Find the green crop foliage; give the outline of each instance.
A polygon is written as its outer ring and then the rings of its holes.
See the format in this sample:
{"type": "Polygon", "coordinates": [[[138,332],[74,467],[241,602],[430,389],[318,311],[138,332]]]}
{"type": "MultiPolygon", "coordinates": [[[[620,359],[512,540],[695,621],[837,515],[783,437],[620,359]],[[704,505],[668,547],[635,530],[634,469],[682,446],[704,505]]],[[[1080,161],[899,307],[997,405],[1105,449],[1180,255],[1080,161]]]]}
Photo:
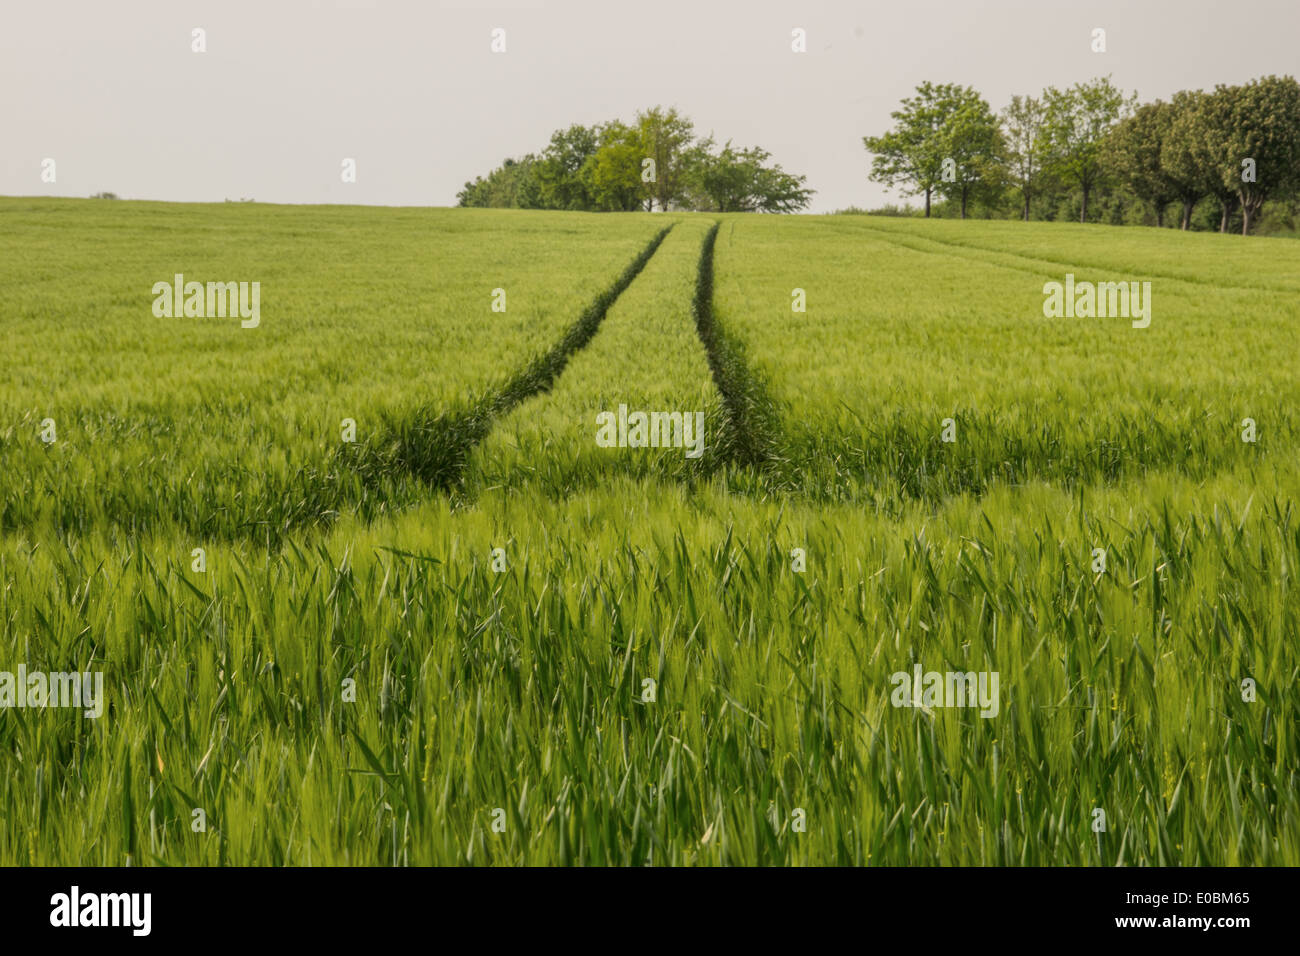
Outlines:
{"type": "MultiPolygon", "coordinates": [[[[553,496],[563,496],[581,488],[601,487],[615,474],[639,476],[656,475],[687,480],[708,475],[727,459],[722,403],[711,378],[706,353],[697,333],[692,307],[697,271],[712,219],[690,217],[678,223],[643,272],[607,315],[598,335],[575,356],[553,391],[534,397],[501,422],[476,453],[469,470],[482,485],[516,494],[535,494],[538,487],[553,496]],[[688,459],[685,447],[614,448],[597,446],[597,415],[605,411],[617,415],[620,404],[629,412],[658,412],[705,416],[700,456],[688,459]]],[[[668,438],[675,439],[680,426],[672,425],[668,438]]]]}
{"type": "Polygon", "coordinates": [[[1070,485],[1116,480],[1166,466],[1196,475],[1292,452],[1300,431],[1294,411],[1300,392],[1300,357],[1292,346],[1300,308],[1286,284],[1300,277],[1286,244],[1233,245],[1227,236],[1174,237],[1158,230],[1102,231],[1074,225],[1002,223],[919,223],[846,216],[777,221],[754,217],[729,220],[720,233],[716,298],[721,323],[746,342],[753,369],[778,409],[780,439],[791,477],[808,494],[828,498],[928,499],[1041,477],[1070,485]],[[1138,329],[1126,318],[1045,318],[1043,284],[1065,281],[1067,273],[1087,282],[1151,282],[1151,325],[1138,329]],[[791,311],[793,289],[806,290],[807,312],[791,311]],[[1256,422],[1258,442],[1241,442],[1242,421],[1256,422]],[[956,442],[942,442],[943,420],[956,425],[956,442]]]}
{"type": "Polygon", "coordinates": [[[1267,241],[1124,229],[1047,224],[896,222],[871,218],[575,214],[111,203],[0,199],[0,340],[8,373],[0,384],[0,672],[102,672],[103,715],[72,707],[0,708],[0,863],[23,865],[1300,865],[1296,679],[1300,664],[1295,396],[1296,267],[1267,241]],[[152,282],[192,270],[196,278],[263,282],[261,328],[225,319],[157,319],[150,310],[152,282]],[[1153,321],[1044,318],[1042,284],[1070,271],[1081,279],[1153,281],[1153,321]],[[595,414],[623,403],[632,410],[704,412],[706,449],[598,447],[595,414]],[[998,673],[998,709],[894,706],[892,675],[923,670],[998,673]],[[338,442],[342,417],[357,419],[356,445],[338,442]],[[1259,442],[1241,441],[1242,418],[1258,422],[1259,442]],[[943,417],[956,419],[956,443],[940,441],[943,417]],[[791,312],[792,289],[807,291],[807,313],[791,312]],[[59,426],[53,445],[39,438],[44,417],[59,426]],[[507,288],[507,312],[489,308],[497,287],[507,288]]]}
{"type": "Polygon", "coordinates": [[[371,460],[414,430],[438,434],[457,425],[560,337],[584,307],[604,291],[661,228],[651,216],[629,216],[610,223],[579,214],[526,215],[511,211],[293,209],[242,204],[192,205],[2,199],[0,336],[7,372],[0,386],[0,530],[48,525],[80,533],[107,521],[135,534],[179,525],[199,536],[277,541],[288,529],[331,522],[341,513],[382,514],[425,493],[409,467],[378,468],[371,460]],[[198,282],[260,281],[261,325],[243,329],[238,318],[155,318],[153,283],[171,283],[176,272],[198,282]],[[44,418],[54,419],[59,440],[48,448],[33,440],[44,418]],[[343,419],[356,422],[356,447],[341,443],[343,419]],[[494,289],[505,289],[505,312],[492,311],[494,289]]]}

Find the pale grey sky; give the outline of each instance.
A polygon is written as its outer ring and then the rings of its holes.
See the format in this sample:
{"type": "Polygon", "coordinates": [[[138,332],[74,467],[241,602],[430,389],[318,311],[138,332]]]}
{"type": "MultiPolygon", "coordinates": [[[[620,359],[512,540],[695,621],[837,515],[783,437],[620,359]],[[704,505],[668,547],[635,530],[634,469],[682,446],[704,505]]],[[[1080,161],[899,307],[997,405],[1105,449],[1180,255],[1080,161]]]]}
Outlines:
{"type": "Polygon", "coordinates": [[[125,197],[197,202],[249,196],[263,202],[452,205],[462,184],[508,157],[542,149],[556,127],[624,118],[651,104],[675,105],[693,119],[699,132],[762,147],[817,190],[813,212],[898,198],[867,180],[869,162],[861,137],[888,129],[890,110],[922,80],[973,85],[1000,111],[1011,95],[1106,75],[1147,101],[1176,91],[1300,71],[1300,0],[902,0],[890,3],[843,0],[348,0],[39,0],[0,0],[0,195],[83,196],[106,189],[125,197]],[[357,159],[357,183],[339,181],[344,157],[357,159]],[[791,30],[807,30],[807,53],[791,52],[791,30]],[[491,53],[491,30],[505,28],[507,52],[491,53]],[[192,28],[205,29],[207,53],[192,53],[192,28]],[[1107,52],[1090,51],[1095,27],[1106,29],[1107,52]],[[56,183],[41,182],[42,160],[55,159],[56,183]]]}

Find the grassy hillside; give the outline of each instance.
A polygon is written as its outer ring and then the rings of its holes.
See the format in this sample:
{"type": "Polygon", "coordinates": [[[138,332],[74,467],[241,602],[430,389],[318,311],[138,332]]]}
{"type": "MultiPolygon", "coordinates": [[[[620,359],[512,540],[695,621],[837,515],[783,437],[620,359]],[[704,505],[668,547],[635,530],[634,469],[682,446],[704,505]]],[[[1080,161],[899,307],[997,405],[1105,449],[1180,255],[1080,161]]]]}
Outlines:
{"type": "Polygon", "coordinates": [[[0,199],[0,518],[0,671],[103,671],[106,705],[98,720],[76,708],[0,709],[0,862],[16,864],[831,864],[1300,864],[1295,678],[1300,667],[1295,393],[1299,271],[1277,242],[1137,229],[838,217],[644,216],[0,199]],[[153,316],[151,286],[174,275],[262,282],[262,322],[153,316]],[[705,450],[598,446],[595,414],[623,403],[634,409],[704,412],[705,450]],[[1043,317],[1043,282],[1151,280],[1153,321],[1043,317]],[[891,677],[914,667],[999,674],[997,715],[968,708],[894,706],[891,677]],[[1256,420],[1258,441],[1241,441],[1244,417],[1256,420]],[[806,291],[807,312],[791,311],[793,289],[806,291]]]}

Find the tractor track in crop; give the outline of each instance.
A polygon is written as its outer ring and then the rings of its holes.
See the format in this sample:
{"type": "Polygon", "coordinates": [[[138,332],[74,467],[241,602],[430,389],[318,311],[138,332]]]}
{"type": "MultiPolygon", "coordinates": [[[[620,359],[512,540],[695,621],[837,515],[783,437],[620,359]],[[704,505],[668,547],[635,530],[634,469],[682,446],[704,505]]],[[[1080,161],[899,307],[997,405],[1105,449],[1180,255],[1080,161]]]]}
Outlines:
{"type": "Polygon", "coordinates": [[[365,453],[348,463],[371,485],[377,485],[396,472],[412,474],[431,487],[445,490],[460,487],[473,449],[488,436],[495,422],[532,396],[549,390],[564,370],[570,359],[590,342],[613,305],[645,268],[676,223],[670,223],[630,262],[614,282],[593,300],[555,345],[512,375],[505,383],[464,408],[450,410],[426,406],[388,422],[383,434],[365,449],[365,453]]]}
{"type": "Polygon", "coordinates": [[[692,306],[698,334],[706,353],[708,363],[726,412],[728,430],[721,444],[723,459],[743,467],[756,468],[767,477],[779,479],[786,462],[780,451],[782,445],[780,416],[761,379],[746,361],[742,343],[724,330],[717,322],[713,302],[715,244],[721,221],[712,226],[701,247],[694,300],[692,306]]]}

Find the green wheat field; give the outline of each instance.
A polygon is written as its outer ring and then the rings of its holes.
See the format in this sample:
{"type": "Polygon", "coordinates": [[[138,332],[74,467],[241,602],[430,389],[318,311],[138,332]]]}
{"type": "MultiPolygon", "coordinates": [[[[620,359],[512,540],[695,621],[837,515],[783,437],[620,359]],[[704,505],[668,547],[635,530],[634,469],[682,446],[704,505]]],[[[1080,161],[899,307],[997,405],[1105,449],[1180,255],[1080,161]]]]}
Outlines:
{"type": "Polygon", "coordinates": [[[0,863],[14,865],[1299,865],[1300,423],[1300,247],[1291,240],[1092,225],[812,216],[568,213],[5,198],[0,215],[0,671],[103,672],[103,715],[68,706],[0,709],[0,863]],[[261,319],[156,317],[152,287],[179,273],[194,281],[259,281],[261,319]],[[620,408],[701,413],[704,451],[599,446],[596,415],[620,408]],[[1000,674],[999,711],[893,705],[890,675],[914,669],[1000,674]],[[1043,317],[1044,284],[1149,280],[1152,319],[1043,317]]]}

